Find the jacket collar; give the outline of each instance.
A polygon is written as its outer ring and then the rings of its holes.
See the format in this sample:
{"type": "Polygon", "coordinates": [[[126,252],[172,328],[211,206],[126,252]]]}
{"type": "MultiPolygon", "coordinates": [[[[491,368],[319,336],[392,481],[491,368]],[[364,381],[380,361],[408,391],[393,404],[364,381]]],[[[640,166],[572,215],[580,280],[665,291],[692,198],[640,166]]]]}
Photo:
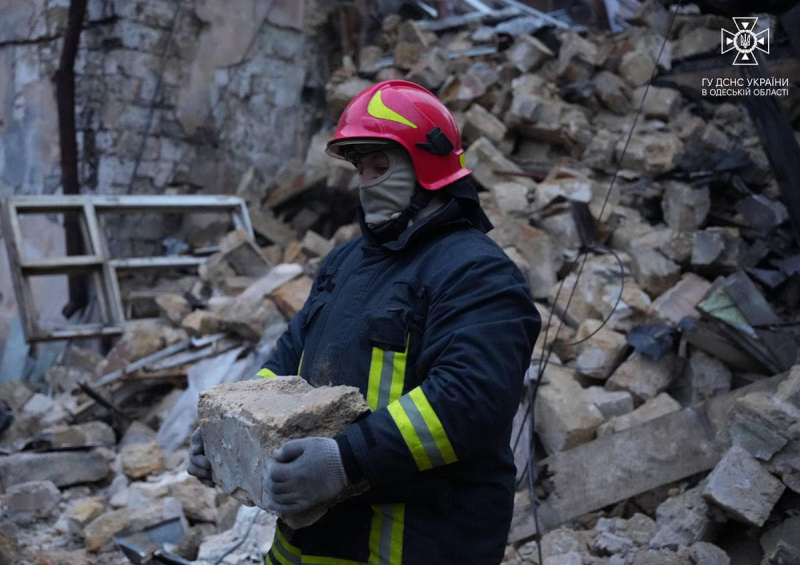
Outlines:
{"type": "Polygon", "coordinates": [[[357,207],[359,224],[364,238],[362,246],[365,250],[392,252],[399,252],[409,247],[418,240],[422,240],[426,234],[462,224],[472,226],[486,233],[494,227],[482,209],[475,186],[469,178],[464,178],[442,189],[452,196],[452,200],[430,215],[418,221],[407,228],[395,239],[381,244],[372,237],[369,229],[366,225],[363,209],[359,203],[357,207]]]}

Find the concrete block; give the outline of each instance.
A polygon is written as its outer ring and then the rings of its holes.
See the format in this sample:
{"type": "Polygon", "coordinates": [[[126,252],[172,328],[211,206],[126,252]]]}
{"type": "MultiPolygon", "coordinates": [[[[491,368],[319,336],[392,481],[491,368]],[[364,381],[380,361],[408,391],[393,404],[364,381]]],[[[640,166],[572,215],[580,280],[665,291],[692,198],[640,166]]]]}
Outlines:
{"type": "Polygon", "coordinates": [[[708,535],[712,527],[712,523],[709,517],[709,507],[702,495],[702,486],[698,486],[679,495],[666,499],[656,510],[656,531],[650,543],[650,547],[675,549],[701,541],[708,535]]]}
{"type": "Polygon", "coordinates": [[[41,481],[50,480],[58,487],[64,487],[77,484],[95,482],[105,479],[109,473],[109,465],[106,455],[99,450],[90,451],[66,451],[43,453],[18,453],[6,456],[0,458],[0,486],[4,491],[16,484],[32,481],[41,481]]]}
{"type": "Polygon", "coordinates": [[[658,251],[650,249],[632,248],[630,254],[632,259],[631,268],[634,278],[640,287],[654,299],[667,291],[679,281],[681,274],[681,267],[658,251]]]}
{"type": "Polygon", "coordinates": [[[675,367],[677,363],[677,358],[671,355],[655,361],[641,354],[635,354],[619,366],[606,383],[606,389],[611,390],[626,390],[632,394],[638,399],[644,401],[655,397],[669,386],[675,376],[675,367]]]}
{"type": "Polygon", "coordinates": [[[287,320],[293,318],[303,307],[311,292],[313,282],[311,278],[306,276],[302,276],[282,285],[272,292],[270,296],[287,320]]]}
{"type": "Polygon", "coordinates": [[[45,481],[33,481],[17,484],[10,487],[2,498],[3,505],[6,512],[16,520],[27,520],[37,518],[46,518],[54,511],[61,499],[61,493],[54,483],[46,479],[45,481]]]}
{"type": "Polygon", "coordinates": [[[593,319],[587,319],[582,322],[577,331],[574,341],[581,341],[592,335],[589,339],[578,345],[578,355],[575,362],[575,366],[579,373],[588,377],[604,381],[624,358],[628,345],[625,335],[615,331],[604,325],[602,321],[593,319]]]}
{"type": "Polygon", "coordinates": [[[463,137],[470,142],[478,139],[483,136],[495,144],[498,145],[502,143],[507,133],[507,128],[503,122],[479,104],[472,104],[465,114],[466,121],[463,130],[463,137]]]}
{"type": "Polygon", "coordinates": [[[508,60],[518,69],[523,73],[526,73],[537,68],[547,60],[555,56],[551,50],[539,40],[529,35],[522,35],[515,38],[513,46],[507,53],[508,60]]]}
{"type": "Polygon", "coordinates": [[[743,448],[756,458],[767,462],[777,453],[782,450],[791,437],[790,430],[796,419],[793,415],[784,411],[771,395],[760,393],[754,393],[737,400],[728,418],[728,428],[732,444],[743,448]]]}
{"type": "MultiPolygon", "coordinates": [[[[262,486],[263,477],[270,454],[290,439],[308,437],[333,437],[369,408],[357,388],[343,386],[314,388],[300,377],[279,377],[218,385],[201,393],[199,405],[200,423],[207,457],[211,463],[215,481],[223,491],[246,504],[266,508],[267,503],[262,486]]],[[[301,515],[283,517],[293,527],[312,524],[324,514],[327,506],[312,509],[301,515]]]]}
{"type": "Polygon", "coordinates": [[[689,555],[692,561],[693,565],[730,565],[731,561],[726,552],[717,546],[706,542],[697,542],[689,548],[689,555]]]}
{"type": "Polygon", "coordinates": [[[37,436],[36,441],[42,441],[47,443],[51,449],[65,449],[89,446],[94,447],[98,446],[113,447],[116,443],[116,437],[112,427],[100,421],[92,421],[84,424],[55,426],[45,429],[37,436]]]}
{"type": "Polygon", "coordinates": [[[191,312],[191,307],[187,299],[180,294],[170,293],[166,293],[156,297],[155,301],[162,316],[175,325],[179,325],[184,318],[191,312]]]}
{"type": "Polygon", "coordinates": [[[667,393],[660,393],[655,397],[648,400],[638,408],[629,413],[615,417],[601,425],[597,431],[597,436],[600,437],[630,428],[658,418],[681,409],[681,405],[667,393]]]}
{"type": "Polygon", "coordinates": [[[598,407],[605,418],[612,418],[626,414],[634,410],[634,404],[632,395],[626,391],[608,391],[599,386],[593,386],[585,389],[586,394],[588,399],[598,407]]]}
{"type": "Polygon", "coordinates": [[[156,441],[145,443],[140,443],[130,444],[123,447],[120,452],[120,457],[123,471],[126,476],[133,480],[140,479],[148,475],[162,471],[164,468],[164,457],[160,446],[156,441]]]}
{"type": "Polygon", "coordinates": [[[659,318],[677,325],[685,316],[698,317],[695,307],[704,297],[712,285],[708,281],[692,273],[685,273],[680,281],[653,301],[653,308],[659,318]]]}
{"type": "Polygon", "coordinates": [[[592,440],[595,436],[595,430],[603,421],[603,415],[594,403],[589,400],[580,384],[575,380],[572,369],[553,365],[548,367],[545,376],[549,383],[539,389],[536,402],[536,431],[548,451],[552,453],[568,449],[592,440]]]}
{"type": "Polygon", "coordinates": [[[784,485],[764,468],[743,448],[734,445],[720,461],[708,477],[703,493],[705,498],[722,508],[736,519],[750,525],[761,527],[769,516],[773,508],[785,489],[784,485]]]}
{"type": "Polygon", "coordinates": [[[99,552],[107,543],[111,541],[114,535],[129,529],[136,530],[157,524],[163,521],[178,518],[184,519],[180,502],[173,498],[165,498],[154,501],[149,505],[133,509],[124,508],[102,514],[90,522],[84,529],[84,540],[86,549],[94,553],[99,552]]]}

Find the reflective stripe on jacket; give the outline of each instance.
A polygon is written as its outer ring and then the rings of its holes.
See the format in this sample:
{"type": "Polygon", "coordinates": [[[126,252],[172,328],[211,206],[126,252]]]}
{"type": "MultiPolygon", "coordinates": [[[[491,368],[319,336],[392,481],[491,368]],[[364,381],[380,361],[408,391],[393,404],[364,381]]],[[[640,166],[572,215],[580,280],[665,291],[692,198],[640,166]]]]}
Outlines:
{"type": "Polygon", "coordinates": [[[371,486],[369,491],[336,506],[314,525],[293,531],[281,520],[267,563],[280,564],[496,565],[502,560],[513,510],[515,468],[510,447],[511,424],[523,390],[523,379],[541,323],[522,272],[476,223],[477,193],[462,186],[461,195],[404,231],[397,240],[381,245],[362,235],[334,249],[322,262],[308,300],[289,325],[260,376],[300,374],[314,385],[350,385],[360,388],[372,412],[347,428],[345,434],[356,460],[371,486]]]}

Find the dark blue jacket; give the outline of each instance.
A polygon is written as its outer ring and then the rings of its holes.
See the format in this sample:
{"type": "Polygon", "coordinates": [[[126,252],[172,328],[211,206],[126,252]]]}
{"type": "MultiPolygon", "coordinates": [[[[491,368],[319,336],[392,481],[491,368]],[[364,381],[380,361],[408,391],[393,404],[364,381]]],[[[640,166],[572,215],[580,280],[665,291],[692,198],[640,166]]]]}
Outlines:
{"type": "Polygon", "coordinates": [[[493,228],[482,211],[472,181],[464,180],[448,188],[455,198],[437,211],[406,229],[396,240],[380,244],[371,238],[359,207],[362,235],[337,247],[323,261],[306,304],[293,319],[260,376],[300,374],[314,385],[351,385],[359,388],[373,411],[350,426],[338,440],[349,475],[364,475],[372,487],[368,492],[337,505],[311,527],[293,530],[281,521],[267,563],[430,565],[496,565],[502,560],[513,510],[515,468],[510,447],[511,424],[522,394],[524,376],[541,323],[523,274],[485,232],[493,228]]]}

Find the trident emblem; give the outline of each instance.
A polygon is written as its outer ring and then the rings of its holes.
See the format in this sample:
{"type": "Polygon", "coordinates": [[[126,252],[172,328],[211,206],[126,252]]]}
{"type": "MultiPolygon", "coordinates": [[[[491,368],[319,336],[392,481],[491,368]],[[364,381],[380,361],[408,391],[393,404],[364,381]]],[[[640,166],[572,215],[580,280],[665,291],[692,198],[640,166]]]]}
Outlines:
{"type": "Polygon", "coordinates": [[[723,28],[721,32],[721,50],[723,54],[735,49],[737,53],[732,65],[759,65],[754,53],[757,49],[769,55],[769,28],[758,33],[754,32],[759,17],[732,17],[738,31],[733,33],[723,28]]]}

